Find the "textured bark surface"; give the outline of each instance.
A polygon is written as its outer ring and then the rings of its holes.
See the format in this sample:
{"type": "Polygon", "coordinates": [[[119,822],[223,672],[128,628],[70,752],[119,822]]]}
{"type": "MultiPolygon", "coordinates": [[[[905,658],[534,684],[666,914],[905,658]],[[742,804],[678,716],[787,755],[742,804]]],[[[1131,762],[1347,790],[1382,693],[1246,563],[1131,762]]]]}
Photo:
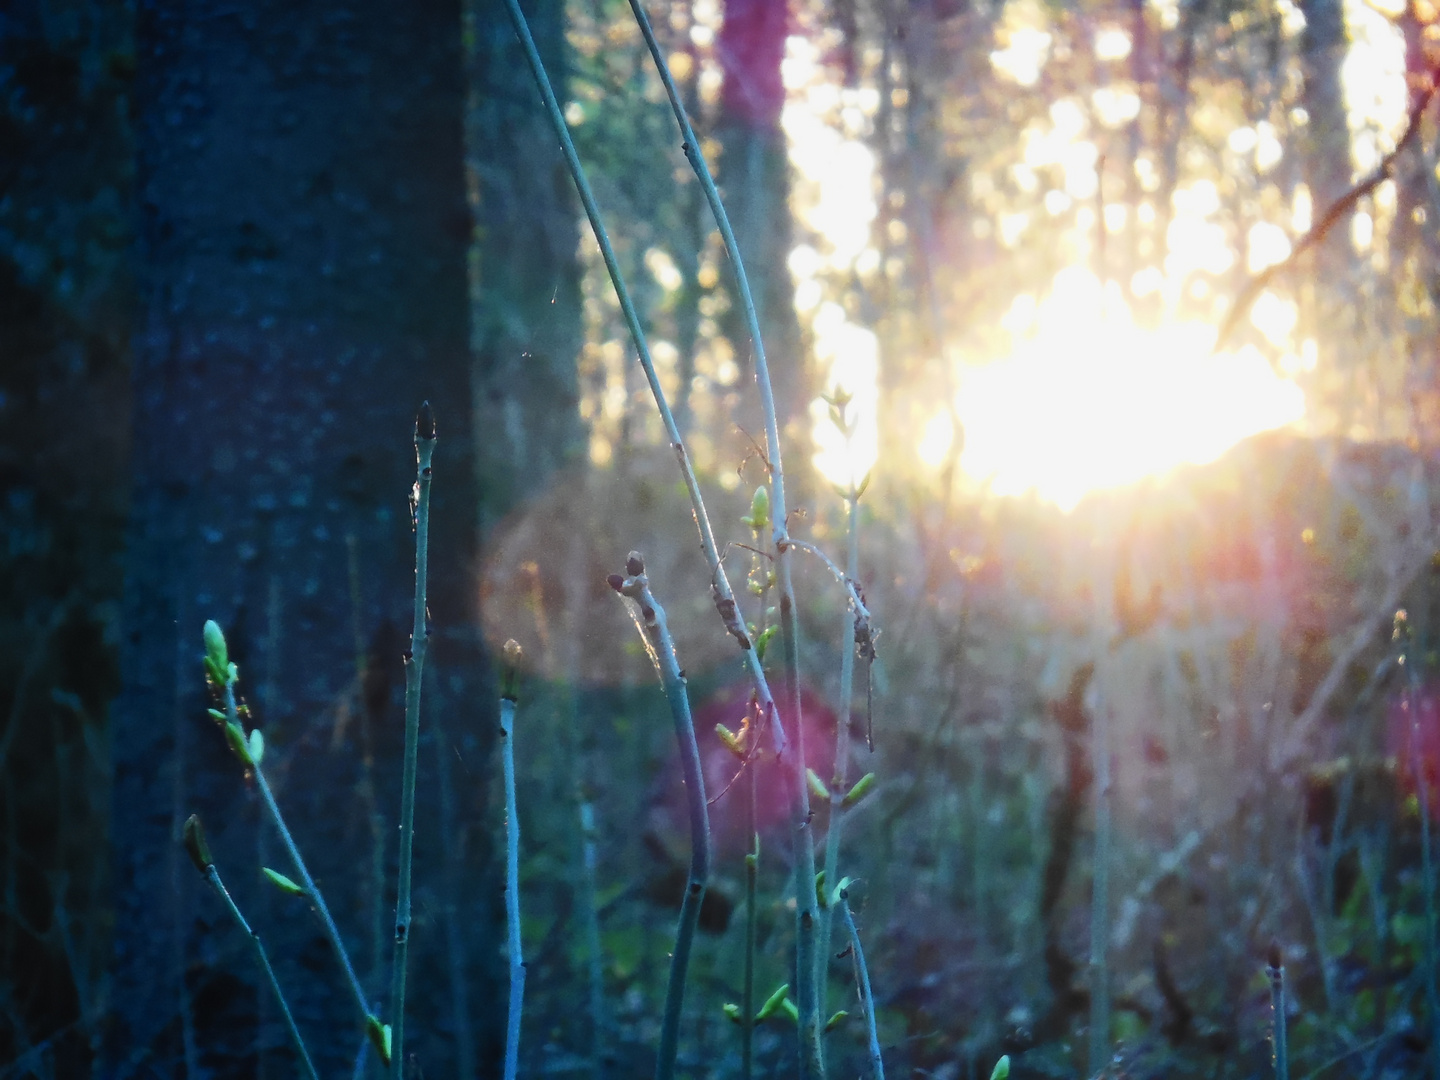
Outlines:
{"type": "MultiPolygon", "coordinates": [[[[365,727],[373,734],[378,812],[392,827],[398,813],[399,699],[414,559],[407,497],[414,474],[413,419],[422,398],[432,401],[440,428],[432,518],[430,607],[435,630],[426,718],[480,693],[478,638],[474,630],[475,504],[465,260],[469,226],[463,181],[460,10],[454,2],[228,5],[199,0],[182,4],[142,3],[138,14],[137,103],[140,313],[134,347],[135,422],[134,487],[125,588],[122,694],[114,709],[116,936],[107,1076],[172,1075],[181,1061],[197,1075],[254,1073],[257,1049],[287,1068],[285,1040],[237,937],[176,849],[179,823],[194,810],[204,816],[221,870],[269,945],[322,1074],[348,1070],[360,1044],[360,1024],[316,923],[299,903],[260,890],[256,855],[286,870],[251,790],[205,713],[198,635],[206,617],[225,626],[247,697],[268,740],[266,771],[378,1006],[388,978],[366,933],[378,901],[393,916],[390,876],[376,901],[367,818],[356,799],[365,727]]],[[[423,916],[441,876],[434,784],[421,783],[416,860],[420,911],[410,958],[415,971],[445,972],[438,920],[423,916]]],[[[411,1049],[426,1067],[446,1072],[448,979],[415,977],[411,1049]]],[[[483,758],[489,734],[464,742],[467,755],[483,758]]],[[[472,998],[473,1016],[494,1015],[483,992],[472,998]]],[[[482,928],[494,914],[481,902],[473,913],[482,928]]],[[[469,855],[483,869],[488,855],[483,845],[469,855]]]]}
{"type": "Polygon", "coordinates": [[[108,950],[108,752],[104,718],[119,677],[114,651],[128,463],[128,207],[131,154],[128,101],[133,58],[123,6],[62,5],[25,0],[0,10],[0,973],[0,1067],[22,1075],[86,1076],[100,1029],[104,967],[108,950]]]}

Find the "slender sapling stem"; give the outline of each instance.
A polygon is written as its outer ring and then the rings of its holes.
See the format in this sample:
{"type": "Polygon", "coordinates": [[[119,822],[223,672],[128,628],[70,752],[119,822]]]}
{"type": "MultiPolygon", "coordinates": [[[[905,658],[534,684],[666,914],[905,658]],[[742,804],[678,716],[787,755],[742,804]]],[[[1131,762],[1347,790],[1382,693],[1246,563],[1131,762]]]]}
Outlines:
{"type": "MultiPolygon", "coordinates": [[[[759,718],[753,706],[747,719],[747,737],[744,748],[747,761],[745,784],[745,824],[750,846],[745,856],[745,929],[742,984],[741,1023],[741,1080],[753,1080],[755,1014],[755,966],[758,931],[758,868],[761,850],[758,829],[758,773],[761,763],[753,753],[754,741],[759,738],[759,718]]],[[[750,515],[742,520],[750,526],[757,550],[752,556],[750,589],[758,599],[758,616],[754,625],[758,639],[763,641],[768,630],[768,604],[771,587],[771,573],[763,552],[759,550],[769,529],[769,494],[764,485],[759,485],[752,498],[750,515]]]]}
{"type": "Polygon", "coordinates": [[[588,797],[582,797],[578,812],[583,846],[584,900],[584,912],[589,991],[589,1007],[591,1023],[593,1069],[597,1077],[602,1076],[605,1047],[605,1018],[603,976],[603,959],[597,903],[597,869],[598,865],[595,816],[593,805],[588,797]]]}
{"type": "MultiPolygon", "coordinates": [[[[850,742],[851,697],[854,673],[854,649],[849,646],[850,615],[847,611],[842,634],[842,655],[833,769],[829,787],[830,794],[824,865],[824,880],[828,891],[838,879],[838,861],[844,811],[842,804],[847,789],[850,742]]],[[[828,974],[834,913],[832,904],[822,915],[818,978],[820,1016],[827,1013],[828,974]]],[[[847,499],[847,577],[853,580],[858,575],[858,497],[853,491],[847,499]]]]}
{"type": "Polygon", "coordinates": [[[299,1056],[304,1074],[311,1080],[318,1080],[317,1073],[258,933],[250,926],[225,886],[211,857],[200,819],[192,814],[185,823],[183,837],[185,847],[196,867],[226,907],[233,919],[246,936],[257,963],[272,989],[291,1040],[299,1056]]]}
{"type": "Polygon", "coordinates": [[[697,480],[680,431],[664,394],[648,343],[579,157],[542,61],[517,0],[506,0],[506,7],[543,100],[547,116],[556,135],[605,264],[649,386],[676,458],[690,499],[700,537],[702,550],[710,571],[712,600],[728,632],[736,639],[763,709],[763,714],[772,731],[777,755],[784,756],[788,751],[786,735],[763,670],[740,614],[717,546],[697,480]]]}
{"type": "Polygon", "coordinates": [[[257,729],[247,738],[241,723],[235,688],[239,678],[238,667],[228,660],[228,650],[220,626],[208,620],[203,630],[206,648],[205,665],[211,684],[222,689],[224,713],[211,712],[219,721],[232,750],[252,774],[266,810],[277,830],[301,886],[309,898],[346,977],[347,983],[364,1020],[365,1031],[382,1062],[389,1063],[389,1044],[385,1028],[371,1011],[363,989],[323,896],[314,881],[279,808],[262,767],[263,745],[257,729]]]}
{"type": "Polygon", "coordinates": [[[795,749],[791,763],[794,780],[793,810],[797,936],[797,987],[802,1076],[817,1080],[824,1077],[818,993],[816,989],[816,941],[818,914],[814,884],[814,858],[800,693],[798,625],[788,551],[787,504],[778,417],[757,312],[735,235],[678,90],[640,0],[628,0],[663,84],[683,136],[683,151],[700,184],[720,232],[735,279],[752,342],[756,382],[765,419],[768,457],[773,500],[772,525],[788,696],[795,725],[795,749]]]}
{"type": "Polygon", "coordinates": [[[842,888],[838,893],[841,913],[850,941],[856,967],[857,981],[868,1030],[868,1046],[870,1062],[875,1080],[884,1080],[883,1064],[876,1025],[873,999],[868,971],[858,933],[848,902],[848,891],[842,888]]]}
{"type": "Polygon", "coordinates": [[[1267,973],[1271,990],[1272,1020],[1272,1044],[1275,1080],[1288,1080],[1288,1052],[1283,957],[1278,943],[1273,941],[1269,947],[1267,973]]]}
{"type": "Polygon", "coordinates": [[[629,553],[624,574],[611,575],[607,580],[613,589],[628,601],[627,605],[658,672],[671,713],[680,753],[691,828],[692,852],[687,884],[682,904],[667,989],[655,1073],[656,1080],[670,1080],[674,1076],[680,1021],[688,964],[710,871],[711,851],[710,829],[703,774],[684,676],[666,620],[666,614],[651,591],[642,556],[637,552],[629,553]]]}
{"type": "Polygon", "coordinates": [[[417,460],[417,476],[411,497],[416,544],[416,562],[411,645],[405,656],[405,741],[400,822],[399,856],[391,1004],[391,1069],[397,1080],[404,1080],[404,1017],[408,948],[411,925],[411,879],[414,823],[414,803],[418,754],[421,693],[424,662],[428,650],[427,599],[428,532],[433,453],[436,445],[436,430],[432,409],[426,400],[417,414],[414,437],[417,460]]]}
{"type": "Polygon", "coordinates": [[[503,647],[504,672],[499,707],[506,806],[506,906],[510,979],[503,1080],[516,1080],[526,971],[522,951],[519,892],[519,826],[517,814],[514,753],[514,726],[518,695],[518,675],[522,654],[520,643],[510,638],[503,647]]]}
{"type": "Polygon", "coordinates": [[[1088,1076],[1098,1076],[1109,1066],[1112,1056],[1110,1033],[1110,994],[1108,964],[1108,948],[1110,935],[1109,884],[1112,821],[1111,817],[1112,791],[1109,726],[1109,703],[1106,699],[1109,622],[1113,605],[1113,567],[1102,570],[1102,586],[1097,591],[1097,636],[1101,662],[1096,669],[1097,701],[1092,724],[1091,756],[1094,781],[1094,839],[1089,958],[1090,1020],[1088,1054],[1088,1076]]]}
{"type": "Polygon", "coordinates": [[[1436,885],[1434,874],[1430,818],[1431,806],[1425,757],[1422,753],[1420,711],[1421,699],[1421,673],[1414,646],[1414,634],[1404,610],[1396,613],[1394,634],[1401,639],[1405,647],[1399,661],[1407,668],[1406,708],[1409,721],[1409,747],[1420,823],[1423,879],[1421,887],[1425,908],[1426,1001],[1431,1027],[1429,1054],[1433,1079],[1440,1080],[1440,991],[1437,987],[1437,965],[1440,961],[1440,951],[1437,947],[1436,885]]]}
{"type": "MultiPolygon", "coordinates": [[[[757,824],[758,816],[758,759],[750,764],[746,781],[746,826],[751,846],[745,857],[745,893],[746,913],[742,983],[741,1027],[742,1043],[742,1080],[752,1080],[753,1074],[755,994],[755,966],[758,932],[758,867],[760,855],[760,843],[757,824]]],[[[758,739],[758,725],[755,735],[758,739]]]]}

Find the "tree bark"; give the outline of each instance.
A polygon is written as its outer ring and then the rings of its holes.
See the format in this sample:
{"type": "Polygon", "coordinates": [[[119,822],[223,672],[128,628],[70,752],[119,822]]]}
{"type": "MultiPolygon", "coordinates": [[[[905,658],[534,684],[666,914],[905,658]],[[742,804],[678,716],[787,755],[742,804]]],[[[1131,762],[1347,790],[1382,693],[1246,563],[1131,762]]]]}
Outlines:
{"type": "MultiPolygon", "coordinates": [[[[573,394],[574,226],[553,226],[554,197],[499,208],[465,198],[465,64],[458,2],[223,5],[214,1],[144,2],[139,8],[137,107],[140,309],[134,346],[135,452],[124,611],[123,691],[114,711],[116,938],[106,1076],[171,1074],[182,1058],[191,1069],[238,1074],[284,1035],[255,1028],[255,983],[240,942],[210,906],[176,844],[182,818],[198,810],[241,907],[257,904],[254,833],[263,823],[241,769],[206,716],[198,634],[206,617],[222,623],[267,745],[266,770],[380,1012],[389,974],[365,963],[371,829],[354,794],[362,757],[356,713],[364,710],[373,735],[378,813],[393,826],[399,810],[400,689],[414,550],[407,498],[414,476],[413,421],[422,398],[432,402],[440,431],[433,490],[429,602],[433,629],[425,716],[487,699],[476,611],[479,530],[524,486],[505,477],[536,481],[555,458],[573,394]],[[495,225],[474,253],[479,274],[467,297],[467,248],[474,219],[495,225]],[[560,417],[544,429],[529,420],[543,409],[560,417]],[[358,587],[352,590],[347,538],[353,538],[358,587]],[[369,656],[357,666],[356,626],[369,656]]],[[[361,1044],[361,1024],[313,918],[279,897],[260,925],[321,1074],[348,1074],[361,1044]]],[[[469,164],[528,196],[545,190],[533,128],[520,124],[480,148],[469,164]]],[[[421,778],[415,873],[443,890],[435,785],[421,778]]],[[[431,1019],[413,1024],[407,1046],[430,1074],[453,1072],[450,1035],[431,1019]]],[[[484,980],[468,996],[483,1067],[502,1008],[484,980]]],[[[413,980],[409,1015],[450,1018],[447,979],[413,980]]],[[[447,971],[441,933],[417,923],[411,967],[447,971]]],[[[451,741],[480,779],[494,733],[483,723],[451,741]]],[[[522,78],[499,68],[487,93],[509,93],[515,112],[529,107],[522,78]]],[[[485,937],[499,913],[476,886],[471,924],[485,937]]],[[[468,844],[469,879],[488,873],[489,843],[468,844]]],[[[465,793],[461,815],[485,804],[484,779],[465,793]]]]}

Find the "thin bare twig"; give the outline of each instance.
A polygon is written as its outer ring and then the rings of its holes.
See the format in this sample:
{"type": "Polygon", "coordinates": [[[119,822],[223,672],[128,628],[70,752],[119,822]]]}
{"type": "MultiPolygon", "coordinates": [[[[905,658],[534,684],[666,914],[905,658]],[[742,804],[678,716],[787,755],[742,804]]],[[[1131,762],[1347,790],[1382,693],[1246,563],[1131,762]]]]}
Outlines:
{"type": "Polygon", "coordinates": [[[1218,352],[1228,340],[1241,319],[1246,315],[1260,295],[1274,279],[1293,268],[1302,254],[1319,244],[1335,226],[1355,209],[1361,199],[1372,192],[1392,176],[1396,160],[1419,138],[1422,119],[1440,83],[1440,67],[1428,72],[1427,85],[1411,107],[1406,129],[1394,147],[1369,174],[1328,207],[1307,233],[1298,240],[1286,258],[1267,267],[1250,278],[1239,294],[1219,332],[1213,351],[1218,352]]]}

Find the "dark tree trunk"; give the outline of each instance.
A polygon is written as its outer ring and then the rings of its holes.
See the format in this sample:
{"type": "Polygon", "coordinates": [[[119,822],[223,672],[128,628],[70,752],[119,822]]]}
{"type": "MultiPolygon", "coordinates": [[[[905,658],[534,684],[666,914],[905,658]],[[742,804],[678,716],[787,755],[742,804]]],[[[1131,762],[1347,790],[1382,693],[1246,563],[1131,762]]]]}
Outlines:
{"type": "MultiPolygon", "coordinates": [[[[250,786],[206,714],[198,635],[207,617],[226,627],[247,697],[267,738],[266,771],[335,916],[375,1008],[388,1020],[388,947],[372,949],[375,904],[393,916],[394,840],[386,846],[384,896],[376,895],[371,826],[357,791],[365,780],[363,741],[373,742],[377,813],[392,835],[399,808],[402,654],[408,640],[414,554],[407,498],[414,477],[413,418],[422,398],[433,402],[441,435],[435,468],[429,601],[435,634],[426,673],[426,724],[445,712],[483,719],[450,739],[471,777],[458,813],[483,809],[490,743],[476,615],[477,522],[511,492],[476,488],[518,428],[489,426],[489,404],[506,396],[554,409],[564,398],[573,332],[573,239],[535,243],[536,214],[518,213],[507,235],[510,255],[529,242],[518,286],[538,294],[475,368],[468,359],[466,257],[470,228],[464,179],[461,8],[453,1],[226,4],[208,1],[142,2],[139,13],[137,105],[140,311],[136,338],[134,487],[124,603],[123,690],[114,714],[116,934],[108,1076],[142,1075],[255,1074],[257,1049],[288,1070],[289,1047],[237,933],[176,847],[180,822],[194,810],[205,818],[220,869],[268,942],[322,1075],[347,1075],[361,1042],[361,1022],[317,924],[302,905],[259,888],[256,838],[271,835],[250,786]],[[545,355],[550,393],[526,397],[535,353],[545,355]],[[541,305],[556,314],[551,327],[534,318],[541,305]]],[[[432,752],[422,751],[408,1047],[430,1075],[453,1073],[454,989],[439,924],[424,913],[447,907],[432,752]]],[[[467,901],[476,965],[492,952],[499,891],[480,888],[467,901]]],[[[487,148],[497,175],[519,175],[535,157],[524,128],[487,148]]],[[[479,979],[468,997],[484,1058],[503,1008],[479,979]]],[[[465,857],[470,876],[487,873],[489,844],[476,837],[465,857]]],[[[481,283],[503,281],[508,266],[480,249],[481,283]]],[[[288,870],[274,839],[262,842],[277,869],[288,870]]],[[[531,429],[532,445],[551,446],[550,434],[531,429]]]]}
{"type": "Polygon", "coordinates": [[[127,16],[121,5],[82,5],[58,17],[51,4],[6,5],[0,29],[0,967],[6,987],[0,1009],[0,1068],[22,1075],[86,1076],[98,1044],[108,937],[108,760],[104,723],[120,677],[113,646],[127,490],[129,296],[126,257],[131,150],[128,125],[131,60],[127,16]]]}

